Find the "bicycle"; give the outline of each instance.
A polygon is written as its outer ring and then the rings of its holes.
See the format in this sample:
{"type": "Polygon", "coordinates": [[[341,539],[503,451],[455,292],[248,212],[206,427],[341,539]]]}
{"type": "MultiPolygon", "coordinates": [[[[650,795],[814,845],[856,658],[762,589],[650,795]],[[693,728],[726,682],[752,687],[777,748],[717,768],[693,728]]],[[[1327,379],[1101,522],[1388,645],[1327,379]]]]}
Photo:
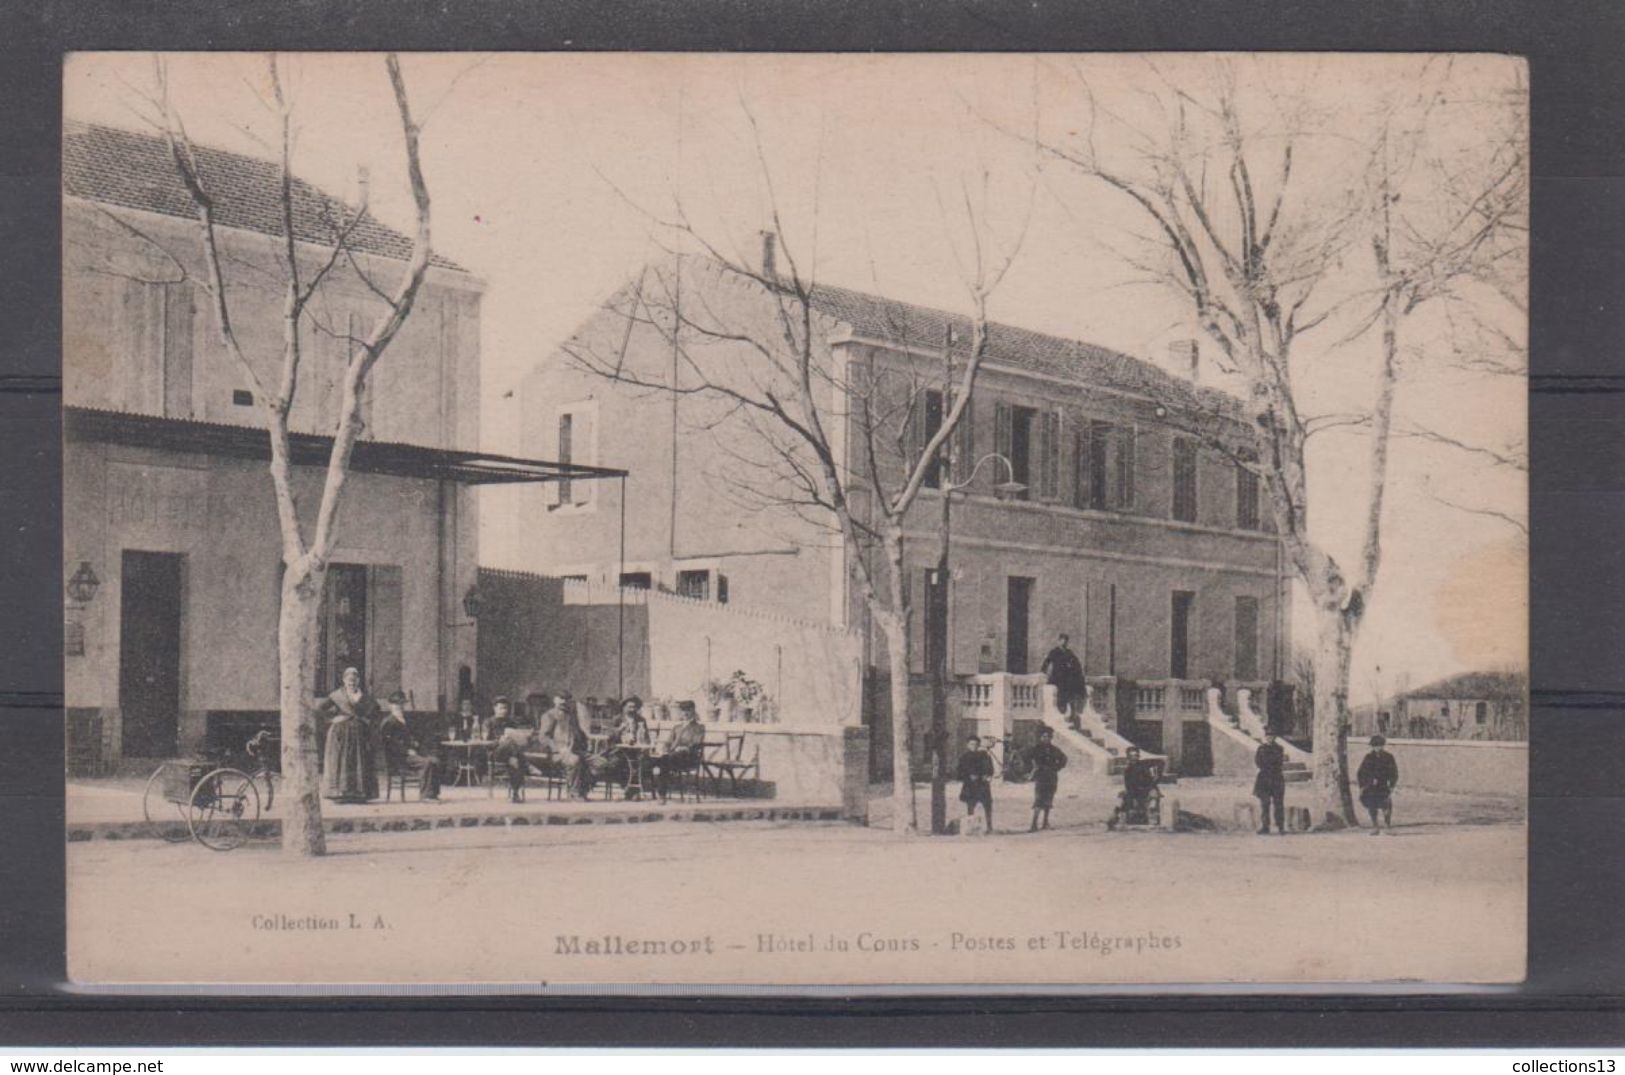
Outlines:
{"type": "Polygon", "coordinates": [[[1032,768],[1027,752],[1016,747],[1013,736],[1006,735],[999,739],[989,738],[989,753],[993,756],[996,770],[1003,781],[1011,783],[1023,783],[1032,778],[1032,768]]]}
{"type": "Polygon", "coordinates": [[[148,823],[160,826],[160,837],[175,844],[191,839],[215,851],[233,850],[247,840],[263,809],[269,809],[275,793],[270,760],[274,755],[275,736],[263,729],[244,745],[248,772],[218,757],[161,762],[149,778],[143,792],[143,816],[148,823]],[[186,828],[164,824],[165,804],[175,807],[186,828]],[[266,790],[263,800],[259,790],[262,783],[266,790]]]}

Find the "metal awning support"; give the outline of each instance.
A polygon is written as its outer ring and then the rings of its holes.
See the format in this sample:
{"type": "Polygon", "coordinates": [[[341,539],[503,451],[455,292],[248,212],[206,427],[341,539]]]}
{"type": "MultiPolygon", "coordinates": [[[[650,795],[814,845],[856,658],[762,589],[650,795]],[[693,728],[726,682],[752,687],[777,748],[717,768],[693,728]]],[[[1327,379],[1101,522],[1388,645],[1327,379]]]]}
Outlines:
{"type": "MultiPolygon", "coordinates": [[[[457,482],[469,485],[506,484],[625,478],[627,470],[471,451],[360,439],[353,448],[350,469],[354,472],[457,482]]],[[[64,407],[64,431],[68,441],[89,441],[262,461],[270,460],[269,437],[263,428],[76,407],[64,407]]],[[[296,466],[327,467],[334,437],[307,433],[290,433],[290,461],[296,466]]]]}

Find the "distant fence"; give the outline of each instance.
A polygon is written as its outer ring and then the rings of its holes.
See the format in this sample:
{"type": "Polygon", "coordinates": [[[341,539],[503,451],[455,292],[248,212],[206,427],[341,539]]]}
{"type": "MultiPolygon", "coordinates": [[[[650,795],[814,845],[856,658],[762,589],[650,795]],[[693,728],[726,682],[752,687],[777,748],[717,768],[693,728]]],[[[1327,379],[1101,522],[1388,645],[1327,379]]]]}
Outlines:
{"type": "Polygon", "coordinates": [[[482,570],[479,580],[483,606],[479,623],[478,672],[481,694],[506,693],[520,698],[535,690],[568,688],[578,697],[637,693],[645,698],[695,699],[704,709],[706,681],[727,681],[737,670],[760,685],[773,704],[757,714],[789,725],[826,726],[859,723],[861,688],[861,644],[857,634],[823,624],[672,594],[504,571],[482,570]]]}

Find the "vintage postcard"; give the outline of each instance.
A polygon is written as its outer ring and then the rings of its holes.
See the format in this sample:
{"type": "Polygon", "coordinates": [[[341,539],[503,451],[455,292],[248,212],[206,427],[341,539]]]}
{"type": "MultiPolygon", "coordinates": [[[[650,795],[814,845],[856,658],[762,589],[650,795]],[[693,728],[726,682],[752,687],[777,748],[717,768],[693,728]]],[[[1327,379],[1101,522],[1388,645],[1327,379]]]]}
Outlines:
{"type": "Polygon", "coordinates": [[[1527,700],[1526,315],[1529,133],[1524,62],[1488,55],[82,54],[67,60],[63,141],[68,968],[80,988],[481,986],[505,990],[802,989],[1517,983],[1525,971],[1527,700]]]}

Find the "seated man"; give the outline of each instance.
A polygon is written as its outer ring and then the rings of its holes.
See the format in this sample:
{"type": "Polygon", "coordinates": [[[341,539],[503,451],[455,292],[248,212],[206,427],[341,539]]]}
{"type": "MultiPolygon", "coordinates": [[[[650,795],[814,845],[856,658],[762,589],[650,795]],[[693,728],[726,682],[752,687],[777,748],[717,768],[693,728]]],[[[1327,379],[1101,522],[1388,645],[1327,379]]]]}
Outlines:
{"type": "Polygon", "coordinates": [[[612,745],[645,744],[649,742],[648,726],[641,713],[642,700],[634,695],[621,702],[619,713],[610,731],[610,741],[612,745]]]}
{"type": "Polygon", "coordinates": [[[564,768],[568,787],[573,798],[585,798],[583,784],[590,776],[587,766],[583,764],[588,740],[584,727],[578,717],[575,703],[570,691],[560,691],[554,697],[554,704],[542,715],[536,752],[546,755],[564,768]]]}
{"type": "Polygon", "coordinates": [[[489,735],[496,737],[497,743],[493,753],[493,769],[502,769],[507,775],[510,801],[520,801],[523,797],[524,780],[527,769],[525,752],[532,748],[536,729],[536,720],[525,713],[514,713],[509,699],[505,695],[495,699],[493,717],[489,725],[489,735]]]}
{"type": "Polygon", "coordinates": [[[700,721],[694,701],[685,700],[678,703],[681,721],[666,732],[651,759],[651,770],[654,776],[661,801],[667,801],[670,775],[696,771],[703,762],[706,729],[700,721]]]}
{"type": "Polygon", "coordinates": [[[1149,822],[1149,801],[1158,784],[1157,767],[1153,763],[1142,760],[1140,749],[1131,746],[1126,753],[1127,765],[1123,773],[1124,789],[1121,794],[1119,804],[1108,821],[1108,829],[1114,829],[1121,823],[1145,824],[1149,822]]]}
{"type": "Polygon", "coordinates": [[[420,799],[425,802],[439,802],[441,761],[438,752],[439,735],[434,728],[415,736],[407,724],[404,708],[406,696],[397,689],[387,700],[388,714],[380,724],[378,732],[388,776],[417,773],[420,780],[420,799]]]}

